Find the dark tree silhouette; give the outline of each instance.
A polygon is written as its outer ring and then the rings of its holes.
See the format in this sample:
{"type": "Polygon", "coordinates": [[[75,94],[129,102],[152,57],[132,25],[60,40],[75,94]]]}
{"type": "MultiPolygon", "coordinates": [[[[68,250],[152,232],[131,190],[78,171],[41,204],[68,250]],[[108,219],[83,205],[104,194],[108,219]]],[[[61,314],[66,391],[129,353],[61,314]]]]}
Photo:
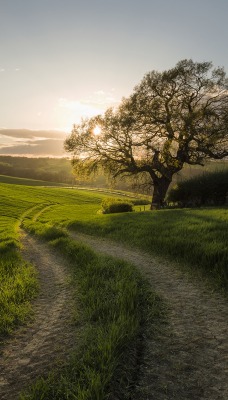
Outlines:
{"type": "Polygon", "coordinates": [[[65,140],[65,149],[73,154],[73,163],[76,174],[87,175],[97,171],[101,167],[113,177],[124,175],[148,175],[154,188],[151,208],[159,208],[164,204],[164,200],[173,175],[182,169],[185,163],[193,165],[202,165],[206,159],[221,159],[228,156],[228,80],[223,68],[213,68],[212,63],[208,62],[197,63],[190,60],[182,60],[172,69],[162,72],[153,71],[145,75],[142,81],[134,90],[132,96],[123,100],[117,109],[108,109],[105,114],[84,120],[80,124],[74,125],[71,135],[65,140]]]}

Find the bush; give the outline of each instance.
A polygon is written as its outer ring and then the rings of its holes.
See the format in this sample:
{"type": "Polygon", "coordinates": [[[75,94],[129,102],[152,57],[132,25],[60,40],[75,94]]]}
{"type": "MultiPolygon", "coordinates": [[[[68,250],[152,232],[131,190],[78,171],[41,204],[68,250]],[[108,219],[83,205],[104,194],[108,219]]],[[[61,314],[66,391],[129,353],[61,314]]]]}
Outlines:
{"type": "Polygon", "coordinates": [[[227,195],[228,191],[228,169],[226,170],[216,171],[212,173],[205,173],[196,177],[190,179],[179,183],[176,187],[171,189],[169,193],[167,198],[168,202],[173,202],[183,206],[197,206],[206,205],[211,206],[218,205],[222,205],[226,204],[227,195]]]}
{"type": "Polygon", "coordinates": [[[140,205],[138,206],[143,205],[147,205],[151,203],[149,200],[145,199],[141,198],[143,199],[137,199],[132,201],[134,205],[140,205]]]}
{"type": "Polygon", "coordinates": [[[112,213],[131,212],[133,211],[133,205],[132,203],[121,199],[115,198],[106,198],[102,201],[101,206],[102,204],[102,212],[105,214],[112,213]]]}

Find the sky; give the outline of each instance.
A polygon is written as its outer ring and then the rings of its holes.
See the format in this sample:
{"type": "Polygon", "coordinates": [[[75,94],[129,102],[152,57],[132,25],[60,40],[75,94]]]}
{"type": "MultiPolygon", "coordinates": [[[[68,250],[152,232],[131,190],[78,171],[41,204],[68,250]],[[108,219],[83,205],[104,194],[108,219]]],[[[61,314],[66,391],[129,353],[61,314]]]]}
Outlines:
{"type": "Polygon", "coordinates": [[[146,73],[152,70],[162,71],[174,67],[177,62],[185,58],[197,61],[212,61],[215,66],[223,66],[228,74],[228,53],[227,49],[228,29],[227,19],[228,13],[228,0],[38,0],[0,0],[0,154],[38,156],[63,156],[63,140],[70,134],[73,124],[79,122],[82,117],[89,117],[104,112],[108,107],[117,105],[123,97],[128,97],[146,73]]]}

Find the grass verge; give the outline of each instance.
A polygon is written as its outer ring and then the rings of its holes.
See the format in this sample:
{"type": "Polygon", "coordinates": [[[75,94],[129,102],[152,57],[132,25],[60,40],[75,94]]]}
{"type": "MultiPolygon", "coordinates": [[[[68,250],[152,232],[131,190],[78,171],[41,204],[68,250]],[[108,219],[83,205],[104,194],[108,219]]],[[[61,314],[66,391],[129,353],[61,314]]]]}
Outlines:
{"type": "Polygon", "coordinates": [[[15,327],[20,323],[23,323],[31,314],[31,307],[30,300],[36,295],[38,288],[38,283],[35,270],[31,265],[23,261],[14,242],[8,242],[6,243],[1,243],[0,250],[1,254],[0,265],[0,286],[1,290],[0,303],[0,340],[3,340],[6,335],[10,334],[15,327]]]}
{"type": "Polygon", "coordinates": [[[28,393],[21,394],[20,400],[66,400],[101,400],[110,398],[112,394],[120,398],[130,398],[130,394],[134,387],[136,379],[138,365],[141,360],[143,349],[142,335],[151,324],[156,325],[163,314],[163,308],[160,300],[155,294],[151,292],[147,283],[136,268],[126,262],[109,257],[98,255],[85,245],[73,241],[67,237],[65,232],[60,229],[47,227],[40,223],[27,220],[25,224],[29,230],[50,243],[71,265],[73,287],[77,287],[76,302],[80,304],[81,313],[78,321],[83,327],[77,351],[71,358],[69,364],[52,373],[46,378],[39,379],[28,393]]]}

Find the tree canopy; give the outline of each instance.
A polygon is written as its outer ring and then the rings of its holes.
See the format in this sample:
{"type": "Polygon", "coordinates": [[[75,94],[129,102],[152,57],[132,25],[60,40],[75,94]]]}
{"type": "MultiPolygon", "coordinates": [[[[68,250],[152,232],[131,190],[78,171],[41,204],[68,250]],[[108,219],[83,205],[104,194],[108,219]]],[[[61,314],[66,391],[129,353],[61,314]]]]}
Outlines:
{"type": "Polygon", "coordinates": [[[228,156],[228,80],[223,68],[213,68],[212,62],[194,62],[190,60],[182,60],[172,69],[162,72],[154,71],[147,73],[129,98],[124,98],[118,107],[109,109],[102,115],[82,120],[80,124],[74,125],[71,135],[65,140],[65,149],[73,154],[73,162],[76,174],[83,175],[88,175],[96,171],[101,167],[113,177],[124,175],[148,175],[154,188],[152,202],[152,207],[158,208],[163,205],[166,193],[174,174],[182,169],[185,163],[195,165],[202,165],[208,159],[221,159],[228,156]]]}

